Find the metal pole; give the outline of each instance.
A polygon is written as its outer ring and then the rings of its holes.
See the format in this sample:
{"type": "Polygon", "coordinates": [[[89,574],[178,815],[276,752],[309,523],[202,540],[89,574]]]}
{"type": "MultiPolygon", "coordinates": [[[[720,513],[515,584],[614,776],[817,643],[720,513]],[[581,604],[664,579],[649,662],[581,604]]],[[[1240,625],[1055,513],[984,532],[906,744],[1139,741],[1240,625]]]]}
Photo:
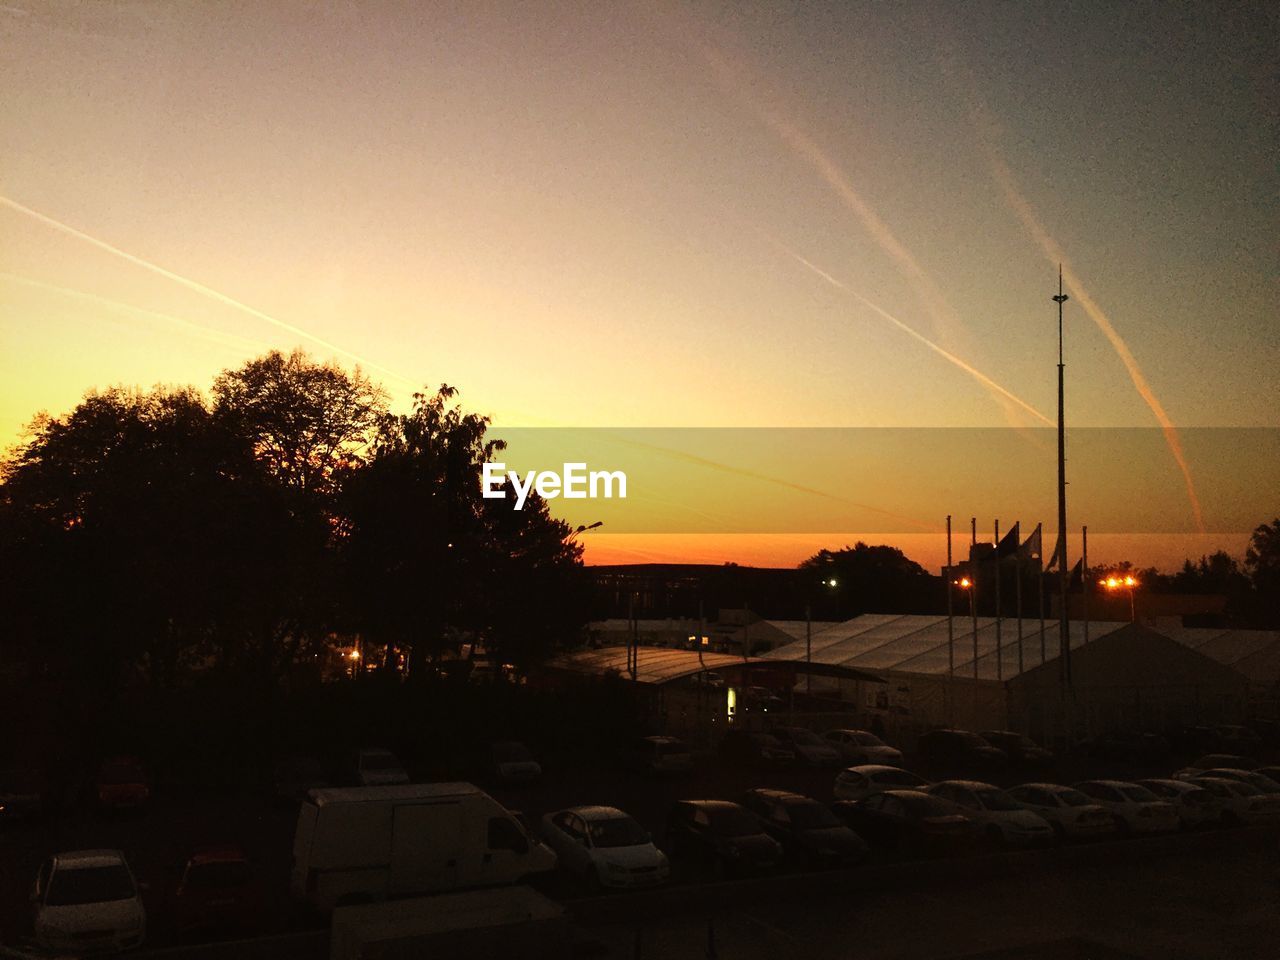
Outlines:
{"type": "Polygon", "coordinates": [[[1084,625],[1083,643],[1087,645],[1090,639],[1090,629],[1089,590],[1090,586],[1087,556],[1087,526],[1082,526],[1082,559],[1081,563],[1082,573],[1082,610],[1084,625]]]}
{"type": "MultiPolygon", "coordinates": [[[[977,573],[978,567],[973,563],[974,553],[971,549],[970,579],[971,581],[969,590],[970,608],[973,635],[972,639],[973,653],[973,676],[976,681],[979,675],[978,658],[979,654],[978,633],[978,623],[976,605],[976,598],[978,579],[977,573]]],[[[976,517],[972,517],[971,522],[971,548],[977,544],[976,525],[976,517]]]]}
{"type": "Polygon", "coordinates": [[[1060,664],[1064,734],[1065,743],[1070,743],[1070,722],[1068,718],[1068,707],[1071,685],[1069,619],[1067,600],[1069,581],[1066,541],[1067,524],[1065,454],[1064,356],[1063,347],[1063,304],[1069,297],[1063,293],[1061,264],[1059,274],[1059,293],[1052,298],[1058,305],[1059,358],[1058,367],[1058,528],[1060,532],[1058,561],[1059,569],[1060,611],[1059,617],[1060,637],[1060,664]]]}
{"type": "Polygon", "coordinates": [[[1043,531],[1041,522],[1037,528],[1041,534],[1041,553],[1037,566],[1036,582],[1039,607],[1039,618],[1041,665],[1047,661],[1047,648],[1045,631],[1046,627],[1045,620],[1045,586],[1043,576],[1044,571],[1043,552],[1043,531]]]}
{"type": "Polygon", "coordinates": [[[1022,550],[1020,544],[1015,553],[1015,601],[1017,620],[1016,634],[1017,638],[1018,668],[1019,675],[1023,673],[1025,669],[1024,658],[1022,612],[1022,589],[1021,585],[1022,575],[1022,550]]]}
{"type": "Polygon", "coordinates": [[[806,603],[805,607],[806,627],[806,694],[811,696],[811,609],[810,603],[806,603]]]}
{"type": "Polygon", "coordinates": [[[952,547],[952,518],[949,514],[946,519],[947,549],[947,563],[945,573],[946,601],[947,609],[948,663],[948,682],[947,686],[948,700],[948,721],[950,725],[954,725],[954,691],[955,669],[952,583],[952,568],[953,564],[952,547]]]}
{"type": "Polygon", "coordinates": [[[999,522],[997,518],[994,522],[994,535],[996,548],[994,562],[996,633],[996,666],[997,680],[1002,680],[1002,630],[1001,607],[1001,569],[999,553],[1000,536],[999,531],[999,522]]]}

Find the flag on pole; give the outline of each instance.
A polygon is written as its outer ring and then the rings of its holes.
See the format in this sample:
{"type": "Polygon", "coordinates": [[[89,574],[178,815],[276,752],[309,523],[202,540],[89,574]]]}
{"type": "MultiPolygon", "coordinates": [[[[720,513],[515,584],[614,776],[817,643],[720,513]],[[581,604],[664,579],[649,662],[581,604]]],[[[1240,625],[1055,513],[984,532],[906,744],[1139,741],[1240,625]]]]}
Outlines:
{"type": "Polygon", "coordinates": [[[1019,542],[1020,536],[1020,522],[1016,522],[1002,538],[996,548],[997,558],[1002,561],[1012,558],[1016,558],[1020,548],[1019,542]]]}
{"type": "Polygon", "coordinates": [[[1029,535],[1027,539],[1018,549],[1018,556],[1020,560],[1038,562],[1042,560],[1042,529],[1039,523],[1034,531],[1029,535]]]}

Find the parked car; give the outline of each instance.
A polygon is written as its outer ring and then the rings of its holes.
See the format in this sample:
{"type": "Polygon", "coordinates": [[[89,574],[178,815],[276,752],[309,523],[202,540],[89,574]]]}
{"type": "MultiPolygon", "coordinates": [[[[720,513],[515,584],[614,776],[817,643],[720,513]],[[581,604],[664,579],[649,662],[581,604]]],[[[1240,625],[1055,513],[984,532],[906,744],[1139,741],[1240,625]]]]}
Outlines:
{"type": "Polygon", "coordinates": [[[1075,788],[1091,798],[1109,811],[1115,819],[1117,829],[1123,836],[1132,833],[1152,833],[1176,830],[1179,824],[1178,814],[1173,804],[1160,799],[1147,788],[1123,781],[1093,780],[1075,784],[1075,788]]]}
{"type": "Polygon", "coordinates": [[[542,768],[524,743],[516,741],[503,741],[492,744],[489,751],[490,773],[499,784],[526,784],[538,781],[542,775],[542,768]]]}
{"type": "Polygon", "coordinates": [[[44,776],[40,771],[29,769],[9,769],[0,771],[0,821],[35,818],[39,817],[44,813],[48,787],[44,776]]]}
{"type": "Polygon", "coordinates": [[[1188,829],[1211,823],[1220,823],[1222,815],[1222,804],[1213,794],[1194,782],[1174,779],[1144,779],[1136,782],[1148,789],[1158,797],[1175,805],[1181,826],[1188,829]]]}
{"type": "Polygon", "coordinates": [[[1280,794],[1280,784],[1261,773],[1237,768],[1213,768],[1195,773],[1192,778],[1179,775],[1177,779],[1186,779],[1208,777],[1235,780],[1250,783],[1262,792],[1268,794],[1280,794]]]}
{"type": "Polygon", "coordinates": [[[795,759],[795,751],[771,734],[758,731],[751,731],[739,729],[729,729],[721,739],[719,746],[720,751],[725,757],[737,760],[759,760],[775,762],[787,762],[795,759]]]}
{"type": "Polygon", "coordinates": [[[856,801],[842,801],[832,804],[832,811],[872,847],[905,856],[947,856],[967,852],[973,849],[980,834],[980,827],[950,803],[925,793],[913,790],[887,790],[856,801]]]}
{"type": "Polygon", "coordinates": [[[977,772],[989,773],[998,771],[1007,766],[1008,758],[1004,752],[990,745],[977,734],[969,731],[950,729],[941,729],[927,732],[918,738],[916,750],[921,762],[929,770],[954,774],[977,772]]]}
{"type": "Polygon", "coordinates": [[[775,737],[793,750],[797,759],[814,766],[838,766],[842,763],[840,753],[835,746],[825,741],[809,730],[801,727],[776,727],[770,731],[775,737]]]}
{"type": "Polygon", "coordinates": [[[1047,820],[1059,839],[1092,839],[1110,835],[1116,831],[1115,821],[1111,812],[1076,789],[1056,784],[1044,783],[1030,783],[1010,788],[1006,793],[1025,808],[1047,820]]]}
{"type": "Polygon", "coordinates": [[[813,867],[851,865],[864,859],[868,849],[866,843],[852,830],[838,819],[829,808],[813,799],[787,791],[758,788],[746,791],[742,805],[759,817],[769,833],[782,843],[785,851],[805,865],[813,867]]]}
{"type": "Polygon", "coordinates": [[[1280,823],[1280,796],[1264,793],[1248,782],[1214,777],[1202,777],[1187,781],[1203,788],[1214,796],[1221,805],[1221,823],[1230,826],[1280,823]]]}
{"type": "Polygon", "coordinates": [[[856,801],[887,790],[922,790],[929,786],[929,781],[905,769],[884,765],[860,765],[845,769],[836,776],[832,792],[836,799],[856,801]]]}
{"type": "Polygon", "coordinates": [[[560,867],[584,880],[590,888],[652,886],[669,880],[670,868],[666,855],[655,846],[652,838],[642,826],[621,810],[606,806],[578,806],[547,814],[542,819],[542,834],[548,845],[556,854],[560,867]]]}
{"type": "Polygon", "coordinates": [[[235,846],[200,848],[186,862],[170,903],[171,912],[176,931],[181,936],[202,933],[245,932],[255,930],[266,917],[264,896],[255,871],[240,848],[235,846]]]}
{"type": "Polygon", "coordinates": [[[469,782],[317,789],[300,805],[294,839],[291,890],[295,898],[321,910],[354,903],[460,889],[513,883],[526,875],[555,869],[555,853],[531,839],[514,814],[469,782]]]}
{"type": "Polygon", "coordinates": [[[991,784],[979,781],[949,780],[930,785],[925,792],[956,805],[960,812],[981,826],[986,837],[999,844],[1025,846],[1048,843],[1056,837],[1050,823],[1035,813],[1027,810],[1002,790],[991,784]]]}
{"type": "Polygon", "coordinates": [[[1269,765],[1267,766],[1261,766],[1250,772],[1264,776],[1273,781],[1280,782],[1280,766],[1269,765]]]}
{"type": "Polygon", "coordinates": [[[980,736],[992,746],[1003,751],[1006,755],[1011,766],[1022,768],[1044,768],[1054,761],[1053,752],[1039,745],[1030,738],[1022,734],[1010,731],[983,731],[980,736]]]}
{"type": "Polygon", "coordinates": [[[150,799],[150,784],[141,763],[136,757],[119,756],[105,760],[100,766],[94,782],[94,796],[99,809],[115,812],[143,808],[150,799]]]}
{"type": "Polygon", "coordinates": [[[311,790],[332,786],[332,780],[321,761],[316,757],[304,755],[292,755],[279,761],[274,765],[272,788],[274,796],[281,801],[299,801],[305,798],[311,790]]]}
{"type": "Polygon", "coordinates": [[[686,800],[675,803],[668,818],[666,834],[667,846],[672,855],[696,857],[714,865],[716,869],[727,874],[739,874],[769,871],[779,866],[783,859],[783,847],[764,828],[759,819],[738,804],[719,800],[686,800]]]}
{"type": "Polygon", "coordinates": [[[648,736],[633,740],[624,752],[625,759],[632,768],[651,775],[680,775],[692,773],[693,768],[692,757],[688,747],[684,742],[674,737],[666,736],[648,736]]]}
{"type": "Polygon", "coordinates": [[[389,749],[371,747],[357,750],[353,758],[353,768],[355,784],[364,787],[409,784],[410,778],[402,763],[389,749]]]}
{"type": "Polygon", "coordinates": [[[31,895],[34,912],[34,938],[37,945],[50,953],[78,955],[88,952],[111,952],[135,948],[144,943],[146,928],[146,914],[139,895],[139,887],[122,852],[115,850],[100,849],[60,853],[46,860],[40,868],[31,895]]]}
{"type": "Polygon", "coordinates": [[[850,765],[873,764],[900,766],[903,760],[902,752],[886,744],[874,734],[865,730],[849,729],[836,729],[823,733],[823,739],[834,746],[839,750],[843,762],[850,765]]]}
{"type": "Polygon", "coordinates": [[[1248,771],[1255,771],[1262,765],[1258,762],[1245,757],[1231,754],[1215,753],[1205,755],[1200,757],[1174,774],[1175,779],[1184,779],[1201,774],[1205,771],[1213,769],[1234,769],[1248,771]]]}

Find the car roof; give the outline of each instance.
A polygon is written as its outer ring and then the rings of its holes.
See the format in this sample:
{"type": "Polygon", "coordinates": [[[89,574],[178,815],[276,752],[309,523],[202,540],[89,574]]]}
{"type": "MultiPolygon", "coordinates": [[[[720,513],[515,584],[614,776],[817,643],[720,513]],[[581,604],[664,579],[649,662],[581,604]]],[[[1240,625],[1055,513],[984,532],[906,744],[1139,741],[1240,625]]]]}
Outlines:
{"type": "Polygon", "coordinates": [[[844,772],[856,772],[863,775],[869,776],[873,774],[886,771],[907,772],[904,768],[891,765],[879,764],[864,764],[862,765],[857,765],[846,768],[844,772]]]}
{"type": "Polygon", "coordinates": [[[641,741],[658,744],[662,743],[671,744],[669,743],[684,744],[679,738],[663,735],[654,735],[639,738],[641,741]]]}
{"type": "Polygon", "coordinates": [[[241,862],[248,860],[243,850],[233,845],[198,848],[193,852],[188,861],[189,865],[202,865],[214,863],[241,862]]]}
{"type": "Polygon", "coordinates": [[[52,859],[57,867],[75,869],[122,865],[127,864],[122,851],[110,849],[90,849],[92,850],[71,851],[55,854],[52,859]]]}
{"type": "Polygon", "coordinates": [[[1157,784],[1174,788],[1185,793],[1188,789],[1194,789],[1194,786],[1187,781],[1168,778],[1145,778],[1141,780],[1135,781],[1138,785],[1157,784]]]}
{"type": "Polygon", "coordinates": [[[1129,787],[1137,785],[1134,782],[1128,781],[1101,779],[1094,779],[1077,782],[1076,787],[1083,785],[1097,785],[1106,786],[1114,788],[1129,787]]]}
{"type": "Polygon", "coordinates": [[[564,809],[558,812],[574,814],[588,821],[594,821],[616,819],[628,817],[626,813],[615,807],[600,805],[584,805],[564,809]]]}
{"type": "Polygon", "coordinates": [[[740,805],[731,801],[707,799],[705,800],[683,800],[677,801],[677,805],[684,805],[706,810],[740,809],[740,805]]]}
{"type": "Polygon", "coordinates": [[[1059,784],[1044,782],[1038,782],[1034,783],[1025,783],[1009,789],[1024,788],[1033,788],[1056,792],[1076,789],[1075,787],[1059,784]]]}
{"type": "Polygon", "coordinates": [[[987,782],[957,779],[939,781],[938,783],[933,786],[948,785],[976,791],[979,790],[998,790],[1001,789],[992,784],[987,782]]]}
{"type": "Polygon", "coordinates": [[[1211,776],[1223,773],[1247,777],[1257,772],[1239,768],[1221,767],[1216,767],[1203,771],[1204,775],[1211,776]]]}
{"type": "Polygon", "coordinates": [[[387,801],[427,799],[450,797],[481,796],[480,790],[471,783],[453,782],[452,783],[410,784],[364,787],[317,788],[309,792],[310,802],[320,808],[330,803],[387,801]]]}
{"type": "Polygon", "coordinates": [[[747,795],[752,795],[769,798],[778,801],[793,801],[797,800],[808,801],[809,798],[801,794],[791,791],[773,788],[753,788],[746,791],[747,795]]]}

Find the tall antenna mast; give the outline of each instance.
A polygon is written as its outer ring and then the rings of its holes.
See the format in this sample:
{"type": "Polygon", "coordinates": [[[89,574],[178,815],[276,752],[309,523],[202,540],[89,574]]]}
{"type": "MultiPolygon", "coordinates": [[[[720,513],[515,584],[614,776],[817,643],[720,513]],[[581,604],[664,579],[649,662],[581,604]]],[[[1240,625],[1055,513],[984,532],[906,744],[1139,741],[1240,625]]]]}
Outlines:
{"type": "Polygon", "coordinates": [[[1059,531],[1057,560],[1060,580],[1060,671],[1062,686],[1062,702],[1064,731],[1069,745],[1071,732],[1068,707],[1071,685],[1069,622],[1067,603],[1069,576],[1067,565],[1066,532],[1067,528],[1065,458],[1064,362],[1063,355],[1063,303],[1070,298],[1063,291],[1062,268],[1059,264],[1059,293],[1051,298],[1058,306],[1059,359],[1058,366],[1058,524],[1059,531]]]}

